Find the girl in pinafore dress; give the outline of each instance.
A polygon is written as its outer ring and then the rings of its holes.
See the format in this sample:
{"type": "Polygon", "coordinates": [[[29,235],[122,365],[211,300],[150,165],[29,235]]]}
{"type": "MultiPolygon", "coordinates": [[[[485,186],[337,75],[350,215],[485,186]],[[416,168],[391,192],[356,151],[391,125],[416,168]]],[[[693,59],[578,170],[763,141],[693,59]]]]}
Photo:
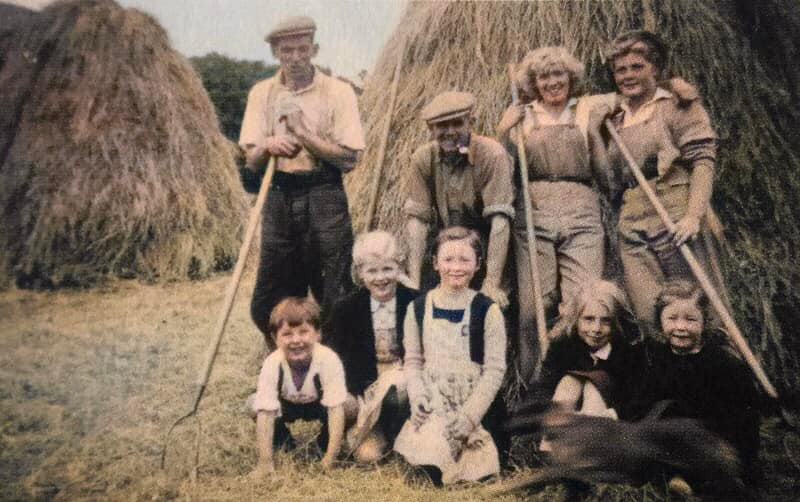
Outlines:
{"type": "Polygon", "coordinates": [[[442,231],[437,238],[434,253],[434,267],[441,279],[436,288],[413,302],[406,315],[404,324],[405,370],[407,374],[411,417],[402,428],[393,448],[410,463],[435,469],[441,472],[441,481],[446,484],[462,480],[474,481],[499,472],[500,464],[498,448],[504,453],[507,448],[506,436],[500,429],[502,400],[496,398],[506,370],[506,336],[504,320],[500,308],[484,295],[469,288],[470,281],[479,268],[482,250],[478,234],[462,227],[452,227],[442,231]]]}

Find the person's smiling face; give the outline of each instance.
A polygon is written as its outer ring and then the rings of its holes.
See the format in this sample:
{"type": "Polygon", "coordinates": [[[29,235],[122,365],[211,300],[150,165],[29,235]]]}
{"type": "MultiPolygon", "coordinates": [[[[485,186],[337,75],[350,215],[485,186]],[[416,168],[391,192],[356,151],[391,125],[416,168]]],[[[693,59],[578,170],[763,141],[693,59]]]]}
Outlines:
{"type": "Polygon", "coordinates": [[[467,239],[461,239],[444,242],[440,246],[434,261],[434,269],[439,273],[441,286],[452,291],[460,290],[468,287],[471,280],[478,270],[480,265],[478,257],[475,251],[467,239]]]}
{"type": "Polygon", "coordinates": [[[611,341],[612,321],[612,317],[607,307],[595,300],[590,300],[584,307],[578,319],[577,331],[579,336],[592,352],[602,348],[611,341]]]}
{"type": "Polygon", "coordinates": [[[469,116],[465,115],[447,120],[433,123],[429,125],[431,136],[438,144],[441,150],[446,153],[453,153],[458,151],[460,147],[465,147],[469,145],[470,135],[472,122],[469,116]]]}
{"type": "Polygon", "coordinates": [[[660,319],[662,330],[667,339],[672,351],[678,354],[684,354],[697,352],[702,348],[703,342],[702,335],[704,327],[703,313],[694,299],[676,299],[664,307],[660,319]]]}
{"type": "Polygon", "coordinates": [[[383,302],[391,300],[396,295],[397,279],[400,273],[400,265],[392,258],[369,256],[358,268],[358,274],[367,289],[369,290],[371,297],[378,301],[383,302]]]}
{"type": "Polygon", "coordinates": [[[655,92],[657,84],[657,78],[658,70],[654,65],[645,59],[642,55],[635,52],[630,52],[615,59],[613,65],[613,71],[615,82],[621,94],[627,98],[638,101],[644,101],[652,96],[655,92]]]}
{"type": "Polygon", "coordinates": [[[543,102],[548,105],[555,107],[561,107],[566,104],[569,96],[570,88],[570,77],[567,71],[562,68],[552,68],[547,71],[536,75],[535,80],[536,89],[540,95],[543,102]]]}
{"type": "Polygon", "coordinates": [[[276,344],[278,349],[283,351],[286,362],[292,366],[303,366],[309,364],[311,360],[314,346],[320,339],[320,332],[307,322],[294,326],[292,326],[287,323],[281,325],[276,334],[276,344]]]}

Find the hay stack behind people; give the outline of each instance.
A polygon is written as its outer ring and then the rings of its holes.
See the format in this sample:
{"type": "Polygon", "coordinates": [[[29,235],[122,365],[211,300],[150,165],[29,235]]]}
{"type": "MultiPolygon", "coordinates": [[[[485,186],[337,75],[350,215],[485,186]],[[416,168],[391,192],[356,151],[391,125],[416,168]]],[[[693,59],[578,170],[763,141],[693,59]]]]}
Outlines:
{"type": "Polygon", "coordinates": [[[121,9],[113,0],[59,1],[36,14],[26,13],[2,41],[3,63],[0,72],[0,106],[4,116],[0,123],[0,236],[0,284],[16,281],[20,286],[86,284],[106,275],[133,276],[155,279],[198,277],[229,263],[235,255],[246,203],[234,163],[234,151],[220,133],[215,111],[200,81],[186,59],[171,48],[166,33],[151,16],[132,9],[121,9]]]}
{"type": "Polygon", "coordinates": [[[400,45],[405,39],[407,46],[387,151],[376,219],[379,227],[396,231],[401,229],[404,197],[402,170],[408,167],[412,153],[428,136],[419,114],[422,107],[441,91],[456,89],[476,94],[476,132],[490,135],[510,99],[506,64],[520,61],[526,51],[542,45],[563,45],[585,63],[592,93],[613,91],[602,56],[611,39],[626,30],[645,27],[669,40],[674,50],[672,72],[697,84],[721,136],[714,203],[722,217],[732,249],[723,262],[730,290],[737,293],[733,300],[736,316],[758,355],[763,358],[775,382],[784,389],[800,389],[800,352],[783,341],[781,333],[792,334],[800,318],[792,306],[800,303],[794,249],[800,248],[800,155],[800,136],[794,130],[800,119],[796,104],[798,96],[797,73],[788,63],[799,56],[791,34],[800,29],[800,9],[795,1],[770,0],[746,7],[743,2],[675,0],[661,2],[620,0],[609,2],[418,2],[410,4],[367,81],[361,103],[367,130],[367,147],[360,165],[348,181],[355,228],[363,228],[369,190],[386,115],[386,104],[400,45]],[[751,28],[757,25],[770,27],[762,30],[751,28]]]}

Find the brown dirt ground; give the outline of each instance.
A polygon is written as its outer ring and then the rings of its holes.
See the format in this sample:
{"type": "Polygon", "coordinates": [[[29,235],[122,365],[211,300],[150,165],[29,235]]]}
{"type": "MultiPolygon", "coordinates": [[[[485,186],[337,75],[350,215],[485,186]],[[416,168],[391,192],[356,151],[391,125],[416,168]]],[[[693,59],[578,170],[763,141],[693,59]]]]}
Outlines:
{"type": "MultiPolygon", "coordinates": [[[[253,274],[246,276],[200,409],[202,430],[198,484],[188,481],[197,422],[179,427],[169,446],[166,471],[159,470],[160,451],[168,426],[191,406],[194,394],[193,386],[220,308],[229,276],[221,276],[205,281],[147,285],[134,281],[119,281],[94,290],[49,292],[11,291],[0,293],[0,500],[153,500],[176,499],[221,500],[318,500],[459,501],[480,499],[479,486],[435,489],[396,459],[368,469],[345,462],[330,475],[319,470],[310,445],[291,454],[279,454],[276,474],[271,479],[255,482],[246,476],[256,461],[253,422],[242,413],[243,400],[253,391],[262,353],[262,338],[250,321],[248,304],[253,274]]],[[[763,428],[764,500],[791,500],[799,490],[798,436],[769,418],[763,428]]],[[[628,487],[602,484],[589,493],[584,500],[670,500],[662,486],[628,487]]],[[[527,500],[564,500],[567,491],[560,484],[530,491],[527,500]]],[[[295,431],[310,442],[314,427],[301,426],[295,431]]],[[[496,500],[524,500],[524,493],[496,500]]]]}

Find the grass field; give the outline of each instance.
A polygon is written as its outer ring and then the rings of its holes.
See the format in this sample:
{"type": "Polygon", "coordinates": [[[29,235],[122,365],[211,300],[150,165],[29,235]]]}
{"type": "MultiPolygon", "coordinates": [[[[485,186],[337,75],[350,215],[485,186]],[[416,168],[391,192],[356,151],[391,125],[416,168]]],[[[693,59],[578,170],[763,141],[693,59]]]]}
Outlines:
{"type": "MultiPolygon", "coordinates": [[[[360,467],[344,461],[331,473],[323,473],[313,460],[314,453],[310,446],[277,457],[277,472],[267,480],[255,481],[246,476],[255,463],[254,424],[242,411],[244,399],[253,391],[262,356],[262,338],[249,319],[248,301],[253,279],[246,276],[199,412],[202,429],[198,483],[188,481],[197,423],[179,427],[169,446],[166,470],[159,469],[160,451],[168,426],[191,406],[196,378],[223,299],[228,276],[221,276],[205,281],[150,286],[134,281],[116,282],[95,290],[47,292],[11,291],[0,293],[0,500],[232,500],[461,501],[482,499],[481,485],[436,489],[396,458],[374,467],[360,467]]],[[[762,488],[763,500],[796,500],[800,491],[797,433],[786,428],[773,418],[767,418],[762,429],[762,460],[766,478],[762,488]]],[[[662,485],[653,484],[638,488],[602,484],[583,496],[585,500],[671,500],[662,485]]],[[[494,500],[563,500],[568,492],[557,484],[494,500]]],[[[314,430],[301,424],[296,433],[310,441],[314,430]]],[[[517,445],[518,453],[524,456],[524,445],[517,445]]],[[[508,474],[519,475],[520,467],[508,474]]]]}

